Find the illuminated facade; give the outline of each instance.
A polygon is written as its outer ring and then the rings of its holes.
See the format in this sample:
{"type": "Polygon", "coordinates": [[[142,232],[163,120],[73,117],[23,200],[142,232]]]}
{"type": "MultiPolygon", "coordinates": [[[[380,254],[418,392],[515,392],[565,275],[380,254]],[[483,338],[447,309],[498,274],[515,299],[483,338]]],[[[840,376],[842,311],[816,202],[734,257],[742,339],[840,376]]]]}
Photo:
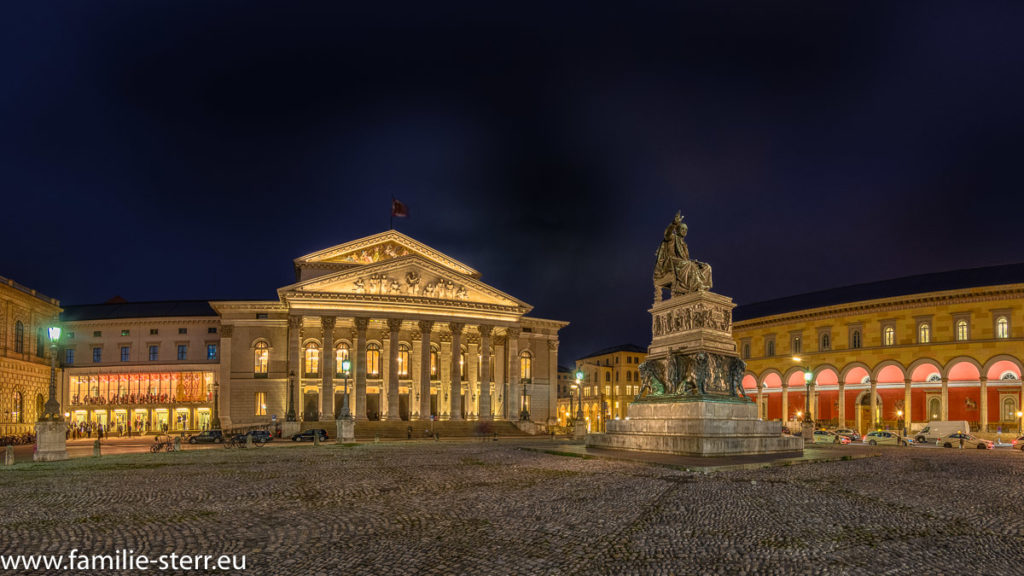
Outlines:
{"type": "Polygon", "coordinates": [[[113,301],[105,304],[66,307],[63,316],[64,331],[61,362],[64,366],[62,405],[72,426],[88,423],[102,426],[111,433],[180,431],[212,428],[214,414],[213,395],[220,359],[219,319],[206,301],[131,303],[113,301]]]}
{"type": "Polygon", "coordinates": [[[576,370],[582,371],[584,375],[581,385],[583,394],[582,401],[584,418],[590,431],[603,431],[607,420],[625,418],[627,413],[627,406],[639,392],[641,384],[638,369],[647,356],[647,349],[631,344],[626,344],[595,352],[576,360],[576,370]]]}
{"type": "Polygon", "coordinates": [[[288,418],[290,388],[294,415],[297,420],[333,421],[340,411],[347,388],[351,413],[357,420],[464,419],[519,419],[524,406],[533,422],[554,423],[556,414],[558,331],[568,323],[527,317],[531,306],[481,282],[479,272],[394,230],[308,254],[295,260],[296,283],[279,289],[277,301],[219,301],[210,303],[220,317],[223,358],[220,364],[220,416],[224,426],[264,424],[288,418]],[[352,362],[348,375],[341,370],[345,358],[352,362]]]}
{"type": "Polygon", "coordinates": [[[50,352],[47,328],[56,323],[60,312],[59,301],[48,297],[6,278],[0,277],[0,434],[20,434],[32,431],[47,398],[50,373],[50,352]]]}
{"type": "Polygon", "coordinates": [[[809,408],[811,416],[824,425],[855,428],[862,432],[877,427],[918,429],[930,420],[967,420],[973,430],[1015,432],[1020,424],[1022,362],[1024,358],[1024,265],[1010,265],[920,276],[855,286],[738,307],[735,312],[733,331],[741,356],[748,364],[743,386],[758,402],[763,419],[799,420],[809,408]],[[805,386],[805,370],[811,372],[811,382],[805,386]],[[805,402],[808,389],[813,402],[805,402]]]}

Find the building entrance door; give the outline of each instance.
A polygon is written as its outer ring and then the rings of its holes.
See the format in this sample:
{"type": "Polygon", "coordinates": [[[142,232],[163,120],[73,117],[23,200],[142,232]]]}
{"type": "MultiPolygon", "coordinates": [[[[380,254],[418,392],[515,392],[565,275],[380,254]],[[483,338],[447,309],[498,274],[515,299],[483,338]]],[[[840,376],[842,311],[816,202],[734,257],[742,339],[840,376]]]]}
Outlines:
{"type": "Polygon", "coordinates": [[[371,420],[379,420],[380,416],[380,393],[368,393],[366,395],[366,404],[367,418],[371,420]]]}
{"type": "Polygon", "coordinates": [[[303,419],[307,421],[315,421],[319,419],[319,395],[315,392],[305,392],[303,398],[303,419]]]}
{"type": "Polygon", "coordinates": [[[402,420],[410,420],[409,411],[409,393],[401,393],[399,396],[399,415],[402,420]]]}
{"type": "Polygon", "coordinates": [[[435,420],[438,414],[437,407],[437,393],[432,391],[430,398],[430,414],[435,420]]]}

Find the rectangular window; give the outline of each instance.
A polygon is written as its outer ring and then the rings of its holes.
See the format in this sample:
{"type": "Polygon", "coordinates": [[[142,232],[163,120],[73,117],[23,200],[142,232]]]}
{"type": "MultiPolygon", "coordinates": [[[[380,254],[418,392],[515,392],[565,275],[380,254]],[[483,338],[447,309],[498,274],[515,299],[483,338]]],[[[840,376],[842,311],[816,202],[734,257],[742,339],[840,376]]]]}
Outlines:
{"type": "Polygon", "coordinates": [[[606,396],[610,396],[611,394],[611,387],[610,385],[606,385],[605,388],[605,394],[606,396]]]}
{"type": "Polygon", "coordinates": [[[74,365],[74,349],[65,349],[65,365],[74,365]]]}
{"type": "Polygon", "coordinates": [[[154,328],[149,330],[149,334],[152,335],[157,335],[159,334],[159,330],[154,328]]]}
{"type": "Polygon", "coordinates": [[[208,333],[211,334],[216,334],[217,332],[217,328],[215,327],[209,327],[208,329],[208,333]]]}
{"type": "Polygon", "coordinates": [[[792,351],[795,355],[801,353],[801,338],[798,336],[792,338],[792,351]]]}
{"type": "Polygon", "coordinates": [[[207,360],[217,360],[217,344],[207,344],[207,360]]]}
{"type": "Polygon", "coordinates": [[[255,395],[255,416],[267,416],[266,396],[266,392],[256,392],[255,395]]]}
{"type": "Polygon", "coordinates": [[[184,344],[177,345],[177,360],[187,360],[187,352],[188,346],[184,344]]]}
{"type": "Polygon", "coordinates": [[[149,361],[158,361],[159,357],[159,347],[156,345],[149,345],[149,361]]]}
{"type": "Polygon", "coordinates": [[[266,313],[257,313],[256,315],[256,319],[268,319],[268,314],[266,313]]]}
{"type": "Polygon", "coordinates": [[[96,338],[101,337],[102,335],[102,331],[94,331],[93,333],[93,337],[96,338]]]}
{"type": "Polygon", "coordinates": [[[102,358],[102,347],[94,347],[92,350],[92,360],[95,364],[101,362],[102,358]]]}
{"type": "Polygon", "coordinates": [[[121,346],[120,349],[120,362],[126,362],[130,361],[130,346],[121,346]]]}
{"type": "Polygon", "coordinates": [[[183,334],[187,334],[187,328],[179,328],[178,330],[178,334],[183,335],[183,334]]]}
{"type": "Polygon", "coordinates": [[[126,329],[122,329],[121,332],[121,336],[129,336],[130,334],[130,330],[126,329]]]}

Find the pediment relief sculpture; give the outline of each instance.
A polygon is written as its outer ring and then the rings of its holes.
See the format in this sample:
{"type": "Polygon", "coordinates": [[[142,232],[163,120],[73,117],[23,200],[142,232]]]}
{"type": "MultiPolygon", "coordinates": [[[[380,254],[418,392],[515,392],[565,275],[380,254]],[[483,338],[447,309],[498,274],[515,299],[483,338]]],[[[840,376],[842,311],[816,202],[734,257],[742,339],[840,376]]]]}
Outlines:
{"type": "Polygon", "coordinates": [[[408,271],[402,276],[396,277],[383,273],[377,273],[361,278],[356,279],[352,284],[351,291],[358,294],[396,295],[419,296],[431,298],[454,300],[467,300],[469,293],[465,286],[441,277],[437,277],[430,281],[423,283],[419,271],[408,271]]]}

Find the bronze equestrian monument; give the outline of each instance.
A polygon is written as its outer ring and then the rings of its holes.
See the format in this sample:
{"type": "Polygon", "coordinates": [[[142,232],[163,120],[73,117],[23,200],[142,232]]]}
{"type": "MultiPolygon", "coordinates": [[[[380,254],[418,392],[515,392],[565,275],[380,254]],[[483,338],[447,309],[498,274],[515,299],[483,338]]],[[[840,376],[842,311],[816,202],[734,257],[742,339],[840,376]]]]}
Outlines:
{"type": "Polygon", "coordinates": [[[587,435],[586,444],[590,447],[701,456],[721,456],[800,453],[803,448],[802,438],[781,435],[781,422],[759,421],[755,403],[744,394],[741,384],[746,365],[738,356],[731,331],[733,302],[730,298],[712,292],[712,270],[709,264],[690,259],[686,242],[687,226],[678,212],[666,231],[657,255],[653,277],[652,338],[646,361],[638,367],[642,382],[641,393],[628,405],[626,419],[607,422],[606,433],[587,435]]]}

